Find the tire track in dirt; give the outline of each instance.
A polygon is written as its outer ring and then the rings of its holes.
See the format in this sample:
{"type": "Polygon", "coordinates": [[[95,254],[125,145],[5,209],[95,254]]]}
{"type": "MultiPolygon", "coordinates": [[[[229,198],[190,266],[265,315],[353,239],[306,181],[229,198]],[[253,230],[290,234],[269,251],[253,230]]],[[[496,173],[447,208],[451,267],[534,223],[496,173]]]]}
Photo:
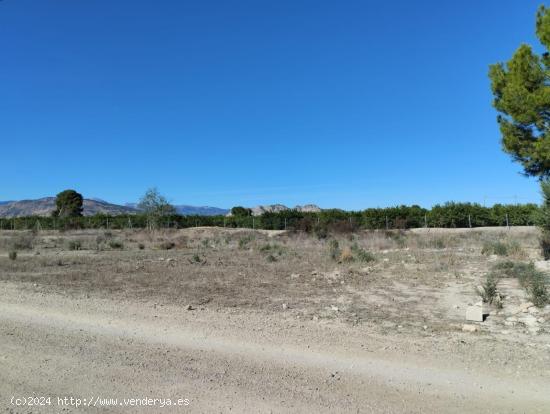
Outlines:
{"type": "Polygon", "coordinates": [[[0,303],[0,319],[23,325],[31,325],[48,329],[53,332],[59,331],[78,332],[112,338],[125,338],[151,345],[159,344],[195,352],[210,352],[221,358],[237,358],[252,365],[298,368],[308,371],[321,382],[325,380],[318,372],[338,372],[355,379],[356,385],[350,393],[364,391],[363,380],[393,390],[401,390],[405,393],[418,394],[419,400],[436,396],[452,400],[465,399],[486,409],[491,406],[506,407],[512,412],[544,412],[545,407],[550,407],[550,396],[547,392],[547,384],[518,382],[508,378],[496,378],[455,370],[418,366],[404,356],[403,359],[391,361],[372,356],[355,356],[341,349],[330,349],[325,352],[313,351],[292,346],[275,346],[270,344],[217,336],[208,330],[198,330],[179,325],[176,321],[153,323],[149,321],[87,313],[65,312],[59,309],[34,307],[26,304],[0,303]]]}

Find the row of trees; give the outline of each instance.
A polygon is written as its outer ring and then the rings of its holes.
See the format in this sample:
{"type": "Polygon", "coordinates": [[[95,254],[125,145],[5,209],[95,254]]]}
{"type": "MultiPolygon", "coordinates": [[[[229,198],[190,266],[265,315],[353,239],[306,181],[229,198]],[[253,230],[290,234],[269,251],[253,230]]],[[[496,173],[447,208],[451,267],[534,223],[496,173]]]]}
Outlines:
{"type": "Polygon", "coordinates": [[[289,210],[276,213],[266,213],[260,216],[254,217],[249,214],[234,214],[230,216],[186,216],[178,215],[172,210],[165,207],[164,199],[158,199],[150,193],[147,198],[150,202],[148,211],[144,208],[140,214],[109,216],[100,214],[86,217],[81,216],[23,217],[12,219],[0,219],[0,229],[31,229],[106,228],[181,228],[201,226],[239,227],[265,229],[291,229],[322,233],[331,231],[338,232],[354,231],[361,229],[401,229],[427,227],[461,227],[534,225],[544,219],[540,209],[536,204],[513,205],[497,205],[486,207],[472,203],[449,203],[434,206],[431,210],[417,206],[400,206],[388,208],[372,208],[355,212],[348,212],[341,210],[324,210],[318,213],[289,210]]]}

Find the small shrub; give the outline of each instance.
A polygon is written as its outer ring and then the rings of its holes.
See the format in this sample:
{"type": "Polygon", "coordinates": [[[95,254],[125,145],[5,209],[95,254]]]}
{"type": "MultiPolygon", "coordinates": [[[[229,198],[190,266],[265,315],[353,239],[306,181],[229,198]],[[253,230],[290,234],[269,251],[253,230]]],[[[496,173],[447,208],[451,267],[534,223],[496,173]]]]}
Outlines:
{"type": "Polygon", "coordinates": [[[494,274],[490,273],[487,277],[484,283],[483,283],[481,292],[479,292],[481,296],[483,301],[492,305],[497,296],[497,287],[498,279],[494,274]]]}
{"type": "Polygon", "coordinates": [[[406,247],[406,241],[405,232],[402,230],[386,230],[385,233],[386,238],[388,238],[395,242],[398,248],[402,248],[406,247]]]}
{"type": "Polygon", "coordinates": [[[17,258],[17,252],[13,250],[8,253],[8,256],[10,260],[16,260],[17,258]]]}
{"type": "Polygon", "coordinates": [[[145,245],[143,243],[139,243],[138,245],[138,249],[140,250],[144,250],[145,249],[145,245]]]}
{"type": "Polygon", "coordinates": [[[548,291],[548,278],[546,274],[536,269],[533,263],[518,263],[507,261],[494,266],[493,269],[501,272],[501,277],[508,277],[517,278],[523,288],[525,289],[529,296],[531,301],[538,307],[542,307],[549,303],[550,303],[550,295],[548,291]]]}
{"type": "Polygon", "coordinates": [[[341,250],[339,246],[339,242],[337,240],[333,239],[329,241],[329,254],[331,258],[331,259],[336,261],[339,260],[341,254],[341,250]]]}
{"type": "Polygon", "coordinates": [[[276,262],[277,260],[277,258],[271,254],[269,254],[266,258],[267,261],[270,262],[276,262]]]}
{"type": "Polygon", "coordinates": [[[344,247],[341,251],[339,259],[339,262],[345,263],[346,262],[350,262],[354,260],[354,257],[352,251],[349,247],[344,247]]]}
{"type": "Polygon", "coordinates": [[[541,252],[544,259],[545,260],[549,260],[550,258],[550,231],[546,230],[543,230],[540,238],[540,242],[541,252]]]}
{"type": "Polygon", "coordinates": [[[532,280],[532,281],[528,289],[528,293],[530,294],[530,298],[534,305],[540,308],[545,306],[546,304],[550,302],[550,298],[549,294],[548,289],[543,278],[536,278],[532,280]]]}
{"type": "Polygon", "coordinates": [[[375,256],[371,253],[361,248],[356,244],[354,244],[351,249],[356,259],[362,262],[371,262],[376,260],[375,256]]]}
{"type": "Polygon", "coordinates": [[[28,232],[28,233],[19,234],[15,236],[12,242],[12,248],[15,250],[31,250],[33,247],[35,236],[32,232],[28,232]]]}
{"type": "Polygon", "coordinates": [[[262,252],[266,252],[271,250],[272,248],[272,247],[269,243],[267,244],[266,244],[262,246],[261,246],[259,250],[262,252]]]}
{"type": "Polygon", "coordinates": [[[199,254],[194,254],[192,258],[192,261],[196,263],[201,263],[202,261],[202,260],[199,254]]]}
{"type": "Polygon", "coordinates": [[[158,245],[158,248],[162,250],[170,250],[174,248],[176,243],[168,241],[164,241],[158,245]]]}
{"type": "Polygon", "coordinates": [[[435,238],[433,241],[433,247],[436,249],[444,249],[446,248],[446,244],[444,240],[441,238],[435,238]]]}
{"type": "Polygon", "coordinates": [[[326,226],[324,225],[316,225],[314,228],[314,232],[318,239],[321,240],[326,239],[328,236],[328,231],[326,226]]]}
{"type": "Polygon", "coordinates": [[[81,241],[79,240],[71,240],[68,242],[68,246],[69,250],[74,251],[76,251],[81,250],[82,246],[81,241]]]}
{"type": "Polygon", "coordinates": [[[508,245],[502,242],[498,241],[492,241],[490,242],[485,242],[482,248],[482,249],[481,253],[485,255],[491,255],[493,254],[501,256],[507,256],[509,253],[509,249],[508,245]]]}
{"type": "Polygon", "coordinates": [[[253,240],[253,236],[252,235],[248,235],[239,239],[239,249],[243,249],[247,248],[249,243],[253,240]]]}
{"type": "Polygon", "coordinates": [[[109,247],[112,249],[117,249],[119,250],[124,248],[123,242],[115,240],[111,240],[109,243],[109,247]]]}

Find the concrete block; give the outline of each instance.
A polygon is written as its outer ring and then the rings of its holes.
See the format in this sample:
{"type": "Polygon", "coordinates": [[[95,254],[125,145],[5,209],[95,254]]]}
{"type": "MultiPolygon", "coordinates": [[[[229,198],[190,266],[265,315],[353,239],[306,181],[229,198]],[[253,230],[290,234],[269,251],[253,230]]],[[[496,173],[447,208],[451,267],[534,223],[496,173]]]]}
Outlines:
{"type": "Polygon", "coordinates": [[[466,320],[470,321],[483,322],[484,320],[484,315],[489,315],[489,308],[482,303],[480,302],[470,306],[468,306],[466,310],[466,320]]]}

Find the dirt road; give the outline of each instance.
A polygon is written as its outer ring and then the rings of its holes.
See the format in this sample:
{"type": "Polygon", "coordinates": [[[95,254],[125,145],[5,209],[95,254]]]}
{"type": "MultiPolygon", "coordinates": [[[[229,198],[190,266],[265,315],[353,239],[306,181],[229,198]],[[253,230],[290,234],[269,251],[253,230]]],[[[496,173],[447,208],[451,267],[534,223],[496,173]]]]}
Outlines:
{"type": "Polygon", "coordinates": [[[0,383],[1,405],[6,412],[322,412],[422,413],[487,412],[548,413],[550,409],[547,376],[505,376],[482,365],[468,363],[453,355],[441,358],[437,343],[417,341],[387,347],[395,341],[375,335],[367,336],[346,326],[334,326],[260,314],[211,310],[205,307],[193,310],[152,303],[127,303],[106,299],[68,298],[61,295],[37,293],[18,285],[3,282],[0,288],[0,383]],[[169,399],[173,402],[188,399],[188,405],[172,406],[126,406],[129,398],[169,399]],[[11,397],[32,397],[52,397],[50,406],[35,407],[13,406],[11,397]],[[57,398],[73,397],[96,407],[59,406],[57,398]],[[101,406],[109,398],[116,399],[116,406],[101,406]]]}

